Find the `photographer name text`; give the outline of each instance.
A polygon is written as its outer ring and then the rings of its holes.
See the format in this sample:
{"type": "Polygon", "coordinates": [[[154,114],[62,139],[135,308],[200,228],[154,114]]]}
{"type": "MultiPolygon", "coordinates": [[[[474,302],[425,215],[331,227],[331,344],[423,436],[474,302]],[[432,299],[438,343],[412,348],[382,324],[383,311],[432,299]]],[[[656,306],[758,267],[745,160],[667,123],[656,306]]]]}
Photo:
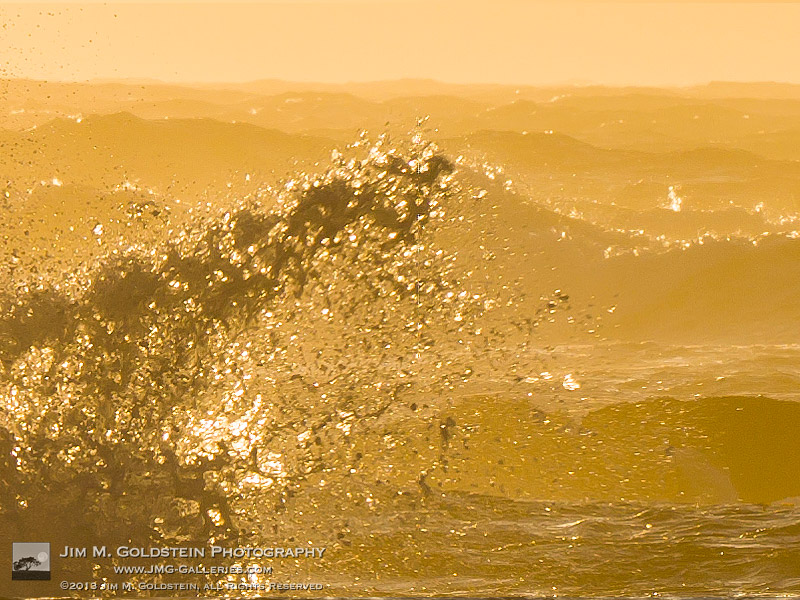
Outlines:
{"type": "Polygon", "coordinates": [[[203,558],[207,557],[214,558],[314,558],[321,559],[326,551],[326,547],[242,547],[228,548],[219,546],[201,547],[137,547],[119,546],[114,550],[110,550],[105,546],[79,547],[65,546],[59,557],[64,558],[108,558],[112,557],[125,558],[203,558]]]}

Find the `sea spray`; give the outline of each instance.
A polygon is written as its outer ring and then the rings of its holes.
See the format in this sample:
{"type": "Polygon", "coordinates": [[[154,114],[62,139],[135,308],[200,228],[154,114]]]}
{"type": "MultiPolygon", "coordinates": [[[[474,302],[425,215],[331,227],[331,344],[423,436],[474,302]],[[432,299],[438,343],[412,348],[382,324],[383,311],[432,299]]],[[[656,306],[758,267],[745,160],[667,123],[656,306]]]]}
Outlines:
{"type": "MultiPolygon", "coordinates": [[[[216,219],[193,222],[165,241],[112,248],[82,275],[82,287],[40,277],[5,299],[0,329],[4,404],[0,425],[5,452],[3,521],[21,532],[54,527],[74,545],[98,539],[109,545],[185,544],[212,541],[229,543],[262,534],[254,526],[291,532],[291,498],[309,488],[329,490],[333,498],[371,498],[402,493],[425,496],[428,472],[447,468],[447,438],[456,422],[430,420],[457,384],[472,374],[471,338],[482,334],[479,322],[498,300],[469,288],[455,264],[456,247],[441,247],[434,232],[459,221],[447,210],[482,197],[458,181],[451,162],[419,138],[399,150],[383,138],[373,145],[361,142],[335,158],[322,175],[297,175],[264,207],[263,198],[240,201],[216,219]],[[414,463],[398,469],[371,456],[379,474],[370,481],[358,480],[368,430],[386,439],[394,421],[417,413],[433,440],[414,463]]],[[[544,300],[540,314],[548,316],[566,301],[544,300]]]]}

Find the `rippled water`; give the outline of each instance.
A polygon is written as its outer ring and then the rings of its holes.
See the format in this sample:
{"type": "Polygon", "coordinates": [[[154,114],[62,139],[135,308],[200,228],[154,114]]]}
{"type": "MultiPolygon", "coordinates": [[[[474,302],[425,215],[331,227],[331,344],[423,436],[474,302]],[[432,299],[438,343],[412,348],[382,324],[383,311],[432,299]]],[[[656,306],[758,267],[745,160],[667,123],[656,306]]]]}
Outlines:
{"type": "MultiPolygon", "coordinates": [[[[641,342],[636,335],[639,321],[664,317],[663,328],[685,328],[653,299],[641,319],[614,321],[634,289],[647,298],[648,285],[635,286],[645,261],[691,261],[693,251],[658,249],[637,261],[641,241],[553,213],[522,199],[508,209],[513,190],[465,167],[417,136],[406,142],[360,140],[317,175],[299,173],[279,189],[261,188],[216,211],[164,211],[157,199],[129,201],[125,209],[138,230],[115,232],[113,219],[90,223],[92,250],[73,263],[85,245],[63,246],[43,265],[11,255],[0,329],[2,363],[0,425],[3,542],[24,535],[72,545],[308,544],[328,547],[326,561],[280,563],[282,578],[325,582],[327,595],[420,595],[697,596],[800,593],[800,458],[798,393],[800,347],[769,338],[743,343],[641,342]],[[585,292],[593,276],[613,289],[604,297],[585,292]],[[632,251],[618,259],[605,252],[612,241],[632,251]]],[[[713,250],[765,261],[796,252],[796,241],[779,237],[773,246],[727,241],[713,250]]],[[[117,579],[108,560],[91,571],[96,581],[117,579]]]]}
{"type": "Polygon", "coordinates": [[[373,531],[355,534],[356,554],[348,564],[355,575],[367,571],[379,574],[358,588],[371,592],[402,594],[409,592],[489,596],[501,594],[541,596],[657,596],[770,595],[797,588],[798,509],[789,507],[773,508],[752,505],[700,507],[667,504],[510,502],[497,497],[452,495],[418,510],[395,514],[387,527],[384,514],[368,522],[373,531]]]}

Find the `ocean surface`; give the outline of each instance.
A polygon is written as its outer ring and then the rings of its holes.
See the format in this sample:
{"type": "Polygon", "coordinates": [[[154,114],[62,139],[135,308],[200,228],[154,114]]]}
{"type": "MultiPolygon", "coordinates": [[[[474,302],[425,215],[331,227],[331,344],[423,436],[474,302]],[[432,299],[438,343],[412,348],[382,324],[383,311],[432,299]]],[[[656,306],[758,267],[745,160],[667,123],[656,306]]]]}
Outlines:
{"type": "MultiPolygon", "coordinates": [[[[113,567],[138,562],[119,558],[61,561],[50,583],[38,582],[34,595],[60,596],[58,581],[239,583],[323,583],[311,596],[790,597],[800,595],[800,246],[792,209],[721,205],[691,208],[677,187],[664,187],[660,204],[638,209],[591,202],[588,196],[534,192],[544,176],[440,140],[421,125],[406,135],[361,135],[310,167],[301,166],[270,185],[242,173],[225,194],[204,197],[148,185],[118,171],[116,184],[96,193],[59,172],[34,184],[35,193],[9,184],[5,196],[0,342],[0,543],[46,539],[53,547],[326,546],[324,559],[274,559],[272,575],[120,575],[113,567]]],[[[120,132],[137,124],[131,115],[113,117],[120,132]]],[[[3,589],[2,596],[31,596],[30,588],[3,589]]],[[[264,595],[241,589],[221,595],[264,595]]]]}

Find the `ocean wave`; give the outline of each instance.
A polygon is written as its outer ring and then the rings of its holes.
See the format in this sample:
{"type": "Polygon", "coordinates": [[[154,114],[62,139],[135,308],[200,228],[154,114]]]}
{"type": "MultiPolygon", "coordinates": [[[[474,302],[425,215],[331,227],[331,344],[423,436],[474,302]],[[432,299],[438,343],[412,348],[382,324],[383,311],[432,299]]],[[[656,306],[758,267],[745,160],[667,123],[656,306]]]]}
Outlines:
{"type": "MultiPolygon", "coordinates": [[[[0,520],[9,531],[87,546],[101,537],[108,546],[257,541],[276,535],[325,538],[354,563],[355,524],[391,514],[401,520],[436,507],[451,517],[463,497],[505,508],[547,499],[566,507],[595,502],[720,506],[793,501],[800,493],[794,476],[800,453],[794,434],[800,421],[796,403],[749,396],[643,399],[640,394],[578,411],[564,403],[591,402],[576,351],[555,367],[554,343],[668,334],[708,335],[717,317],[721,334],[744,326],[731,317],[760,315],[752,324],[795,322],[794,278],[773,281],[772,274],[796,269],[797,241],[776,237],[755,245],[737,240],[639,252],[638,240],[521,198],[511,188],[458,165],[417,136],[407,143],[361,141],[333,157],[330,167],[318,174],[298,173],[278,190],[263,189],[216,214],[191,216],[173,227],[168,216],[132,241],[95,232],[102,252],[80,270],[17,275],[0,312],[0,450],[0,520]],[[605,251],[616,243],[630,251],[612,258],[605,251]],[[773,321],[765,308],[774,304],[782,311],[773,321]]],[[[583,517],[559,522],[563,530],[606,526],[583,517]]],[[[139,210],[162,220],[156,199],[139,210]]]]}

